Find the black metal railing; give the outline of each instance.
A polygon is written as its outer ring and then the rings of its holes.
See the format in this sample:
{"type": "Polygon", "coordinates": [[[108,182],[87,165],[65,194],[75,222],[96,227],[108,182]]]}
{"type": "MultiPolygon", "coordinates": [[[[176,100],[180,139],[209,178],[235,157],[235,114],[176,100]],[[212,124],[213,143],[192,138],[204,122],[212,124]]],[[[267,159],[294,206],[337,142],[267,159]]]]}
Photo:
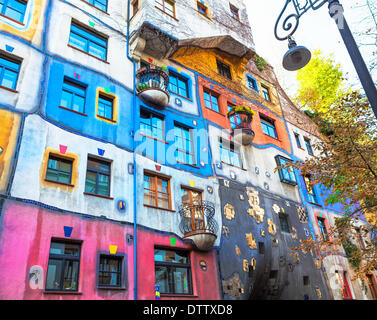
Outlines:
{"type": "Polygon", "coordinates": [[[216,235],[218,230],[218,224],[214,218],[215,212],[215,206],[213,203],[206,201],[200,201],[193,204],[184,204],[180,206],[178,211],[181,217],[180,227],[180,231],[184,234],[200,232],[205,232],[212,233],[216,235]]]}
{"type": "Polygon", "coordinates": [[[167,92],[169,84],[169,74],[162,68],[154,65],[150,65],[139,69],[136,75],[136,88],[138,92],[141,92],[148,89],[159,89],[167,92]]]}

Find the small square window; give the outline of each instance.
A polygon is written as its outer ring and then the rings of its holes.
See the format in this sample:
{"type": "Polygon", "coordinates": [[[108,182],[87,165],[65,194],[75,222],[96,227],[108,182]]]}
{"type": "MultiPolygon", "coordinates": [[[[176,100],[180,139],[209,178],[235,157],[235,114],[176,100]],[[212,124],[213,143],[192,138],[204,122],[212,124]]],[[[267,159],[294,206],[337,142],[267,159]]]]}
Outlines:
{"type": "Polygon", "coordinates": [[[300,139],[300,135],[296,133],[294,134],[296,142],[298,148],[302,148],[301,142],[300,139]]]}
{"type": "Polygon", "coordinates": [[[110,197],[110,183],[111,169],[111,165],[108,161],[99,160],[93,157],[88,157],[87,171],[85,185],[85,193],[96,194],[101,196],[110,197]]]}
{"type": "Polygon", "coordinates": [[[204,89],[203,95],[204,97],[204,101],[205,107],[214,111],[219,112],[220,112],[219,105],[219,95],[216,93],[207,89],[204,89]]]}
{"type": "Polygon", "coordinates": [[[231,80],[232,80],[231,71],[230,66],[222,62],[217,59],[216,58],[217,66],[219,74],[231,80]]]}
{"type": "Polygon", "coordinates": [[[171,209],[171,204],[170,183],[170,179],[165,177],[147,172],[144,172],[144,205],[151,206],[156,208],[165,209],[171,209]]]}
{"type": "Polygon", "coordinates": [[[271,270],[270,272],[269,279],[277,279],[278,275],[278,270],[271,270]]]}
{"type": "Polygon", "coordinates": [[[307,150],[310,155],[314,155],[313,150],[312,148],[310,139],[306,138],[304,138],[305,143],[307,150]]]}
{"type": "Polygon", "coordinates": [[[65,77],[63,84],[60,106],[64,108],[81,113],[85,113],[86,86],[80,84],[65,77]]]}
{"type": "Polygon", "coordinates": [[[293,163],[293,161],[284,157],[280,156],[276,156],[275,158],[277,165],[280,178],[281,181],[288,184],[293,185],[297,185],[297,182],[295,174],[292,168],[287,168],[283,167],[285,166],[289,163],[293,163]]]}
{"type": "Polygon", "coordinates": [[[98,107],[97,114],[98,116],[108,120],[113,120],[114,114],[114,98],[107,96],[104,95],[100,93],[98,97],[98,107]]]}
{"type": "Polygon", "coordinates": [[[81,244],[77,243],[56,240],[51,241],[46,281],[46,290],[57,291],[78,291],[78,285],[79,271],[81,248],[81,244]]]}
{"type": "Polygon", "coordinates": [[[260,115],[262,129],[263,133],[273,138],[278,139],[278,136],[275,124],[275,121],[264,116],[260,115]]]}
{"type": "Polygon", "coordinates": [[[50,154],[49,157],[47,166],[46,175],[45,179],[52,182],[56,182],[66,184],[71,184],[73,160],[64,159],[50,154]]]}
{"type": "Polygon", "coordinates": [[[197,3],[197,8],[198,12],[204,15],[205,16],[207,16],[207,7],[199,1],[197,3]]]}
{"type": "Polygon", "coordinates": [[[98,287],[122,287],[123,257],[117,256],[100,255],[99,267],[98,276],[98,287]]]}
{"type": "Polygon", "coordinates": [[[169,71],[169,90],[174,93],[181,96],[186,98],[190,98],[189,94],[188,79],[177,74],[172,71],[169,71]]]}
{"type": "Polygon", "coordinates": [[[303,276],[303,282],[304,286],[310,285],[309,284],[309,276],[303,276]]]}
{"type": "Polygon", "coordinates": [[[20,61],[13,58],[11,58],[7,55],[3,54],[0,53],[0,86],[14,90],[16,90],[17,83],[19,75],[21,63],[20,61]]]}
{"type": "Polygon", "coordinates": [[[259,91],[258,86],[257,80],[254,78],[248,75],[247,76],[247,83],[249,88],[254,90],[258,92],[259,91]]]}
{"type": "Polygon", "coordinates": [[[175,17],[175,3],[174,1],[166,0],[155,0],[156,7],[160,9],[160,10],[173,17],[175,17]]]}
{"type": "Polygon", "coordinates": [[[290,233],[290,230],[288,220],[288,215],[281,213],[279,215],[280,224],[282,232],[290,233]]]}
{"type": "Polygon", "coordinates": [[[27,6],[27,1],[25,0],[0,0],[0,14],[18,22],[22,23],[24,20],[24,18],[27,6]]]}
{"type": "Polygon", "coordinates": [[[230,11],[233,18],[239,20],[239,9],[233,5],[231,3],[230,6],[230,11]]]}
{"type": "Polygon", "coordinates": [[[265,100],[269,101],[270,103],[271,101],[271,97],[269,88],[266,86],[262,85],[261,87],[263,88],[261,89],[265,100]]]}
{"type": "Polygon", "coordinates": [[[109,1],[105,0],[83,0],[85,1],[92,5],[93,6],[105,12],[107,12],[107,2],[109,1]]]}
{"type": "Polygon", "coordinates": [[[263,242],[258,242],[258,248],[259,254],[264,254],[265,252],[265,247],[263,242]]]}

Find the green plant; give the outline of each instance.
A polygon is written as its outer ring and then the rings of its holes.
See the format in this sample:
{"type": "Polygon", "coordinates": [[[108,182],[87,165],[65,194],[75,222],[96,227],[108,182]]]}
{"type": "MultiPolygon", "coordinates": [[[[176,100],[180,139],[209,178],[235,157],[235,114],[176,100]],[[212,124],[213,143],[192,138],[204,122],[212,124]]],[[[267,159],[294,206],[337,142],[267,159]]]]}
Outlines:
{"type": "Polygon", "coordinates": [[[252,118],[255,114],[255,113],[251,108],[244,106],[235,106],[237,107],[232,107],[230,111],[227,114],[228,118],[232,113],[243,113],[251,116],[252,118]]]}
{"type": "Polygon", "coordinates": [[[347,257],[353,267],[357,268],[360,264],[361,261],[359,255],[359,250],[355,244],[354,245],[351,241],[347,241],[343,243],[343,247],[345,251],[347,257]]]}
{"type": "Polygon", "coordinates": [[[254,61],[259,71],[264,71],[266,67],[268,64],[266,60],[262,57],[257,54],[255,54],[254,59],[254,61]]]}

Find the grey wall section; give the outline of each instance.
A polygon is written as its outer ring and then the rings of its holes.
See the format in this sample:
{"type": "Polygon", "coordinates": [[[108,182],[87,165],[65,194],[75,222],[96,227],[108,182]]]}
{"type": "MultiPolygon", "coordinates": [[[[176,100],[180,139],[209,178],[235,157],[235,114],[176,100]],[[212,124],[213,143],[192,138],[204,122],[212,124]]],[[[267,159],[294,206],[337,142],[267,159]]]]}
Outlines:
{"type": "Polygon", "coordinates": [[[310,235],[309,226],[305,219],[306,213],[300,204],[273,195],[250,185],[243,185],[236,182],[220,179],[219,195],[221,202],[223,227],[219,255],[219,268],[221,272],[222,287],[224,299],[228,300],[267,299],[287,299],[302,300],[307,299],[314,300],[323,299],[327,301],[330,297],[321,264],[316,264],[316,257],[314,252],[298,252],[299,262],[295,255],[291,256],[291,249],[299,245],[301,240],[307,239],[310,235]],[[290,232],[282,232],[279,217],[279,212],[287,214],[290,232]],[[259,243],[264,243],[264,253],[259,253],[259,243]],[[309,278],[309,283],[304,285],[304,276],[309,278]]]}

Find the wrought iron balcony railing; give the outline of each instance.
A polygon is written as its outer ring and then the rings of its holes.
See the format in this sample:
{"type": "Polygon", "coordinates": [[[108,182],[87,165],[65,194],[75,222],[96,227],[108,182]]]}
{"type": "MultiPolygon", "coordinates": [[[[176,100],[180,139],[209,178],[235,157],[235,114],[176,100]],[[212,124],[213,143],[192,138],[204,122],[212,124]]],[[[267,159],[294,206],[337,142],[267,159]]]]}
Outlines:
{"type": "Polygon", "coordinates": [[[218,224],[214,218],[215,212],[215,206],[213,203],[206,201],[201,201],[193,204],[184,204],[179,207],[179,213],[181,217],[180,227],[180,231],[186,236],[187,236],[199,233],[210,233],[216,235],[218,228],[218,224]]]}

